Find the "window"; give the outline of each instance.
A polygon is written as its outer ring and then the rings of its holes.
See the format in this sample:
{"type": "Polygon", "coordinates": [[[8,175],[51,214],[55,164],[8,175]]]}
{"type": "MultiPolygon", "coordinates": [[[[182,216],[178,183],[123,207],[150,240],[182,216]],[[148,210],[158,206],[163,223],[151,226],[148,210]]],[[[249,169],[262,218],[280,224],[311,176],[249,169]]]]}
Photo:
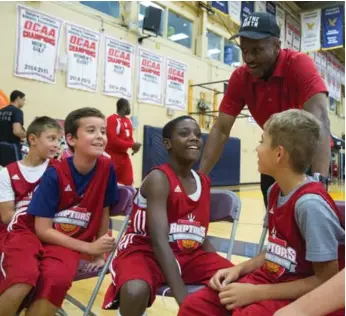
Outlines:
{"type": "Polygon", "coordinates": [[[241,62],[240,61],[240,48],[232,42],[228,40],[225,40],[224,47],[224,63],[230,65],[241,62]]]}
{"type": "Polygon", "coordinates": [[[208,49],[208,57],[212,59],[221,61],[221,36],[218,35],[210,31],[207,31],[208,49]]]}
{"type": "Polygon", "coordinates": [[[94,9],[111,16],[117,18],[121,17],[120,16],[120,6],[119,1],[80,1],[80,3],[84,5],[94,9]]]}
{"type": "Polygon", "coordinates": [[[184,46],[188,48],[191,48],[192,44],[192,22],[180,16],[173,12],[169,11],[168,15],[168,19],[167,38],[172,41],[176,43],[184,46]]]}
{"type": "Polygon", "coordinates": [[[145,16],[146,9],[151,6],[159,9],[162,10],[161,17],[160,27],[159,32],[158,34],[162,36],[163,35],[164,27],[164,9],[158,5],[150,1],[141,1],[140,4],[138,18],[138,28],[141,29],[142,29],[143,25],[143,21],[145,16]]]}

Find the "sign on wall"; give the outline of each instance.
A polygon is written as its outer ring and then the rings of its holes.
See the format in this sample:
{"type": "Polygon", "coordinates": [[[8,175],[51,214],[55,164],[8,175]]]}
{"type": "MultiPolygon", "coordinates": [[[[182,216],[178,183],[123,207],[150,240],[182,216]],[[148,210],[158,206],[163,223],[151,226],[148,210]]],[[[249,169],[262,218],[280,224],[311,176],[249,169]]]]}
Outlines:
{"type": "Polygon", "coordinates": [[[228,1],[229,14],[232,20],[235,22],[240,25],[241,21],[240,22],[241,10],[241,1],[228,1]]]}
{"type": "Polygon", "coordinates": [[[257,12],[266,12],[266,1],[255,1],[254,4],[254,11],[257,12]]]}
{"type": "Polygon", "coordinates": [[[58,53],[62,21],[53,17],[31,9],[18,5],[17,8],[17,32],[16,49],[15,68],[14,75],[20,77],[36,80],[53,84],[56,83],[56,65],[58,53]]]}
{"type": "Polygon", "coordinates": [[[217,9],[226,14],[228,14],[228,1],[212,1],[212,7],[213,7],[217,9]]]}
{"type": "Polygon", "coordinates": [[[179,110],[186,110],[187,98],[187,65],[177,61],[167,58],[166,61],[166,93],[165,104],[167,107],[179,110]]]}
{"type": "Polygon", "coordinates": [[[344,8],[343,6],[337,6],[337,7],[322,9],[322,49],[329,49],[338,47],[342,47],[344,43],[344,32],[343,28],[344,20],[343,12],[344,8]]]}
{"type": "Polygon", "coordinates": [[[163,100],[162,90],[163,86],[162,84],[163,80],[163,57],[148,51],[140,49],[139,52],[138,87],[137,100],[141,102],[161,105],[163,100]]]}
{"type": "Polygon", "coordinates": [[[72,24],[66,23],[66,30],[67,52],[68,61],[67,82],[68,87],[92,92],[96,92],[97,88],[98,67],[99,51],[101,36],[100,34],[87,29],[83,27],[72,24]]]}
{"type": "Polygon", "coordinates": [[[134,63],[134,57],[135,47],[130,44],[111,37],[105,36],[104,53],[105,53],[104,66],[104,78],[103,93],[110,96],[121,97],[128,99],[132,99],[133,95],[132,89],[133,81],[132,71],[134,63]]]}
{"type": "Polygon", "coordinates": [[[321,9],[311,10],[313,11],[301,12],[301,25],[302,29],[301,40],[301,52],[309,52],[316,51],[320,50],[321,45],[320,44],[320,40],[321,18],[321,9]]]}
{"type": "Polygon", "coordinates": [[[280,28],[280,34],[281,48],[285,48],[286,46],[286,42],[285,37],[286,39],[285,21],[286,16],[285,12],[281,7],[277,6],[276,9],[276,21],[280,28]]]}
{"type": "Polygon", "coordinates": [[[294,19],[289,16],[286,16],[286,48],[289,48],[298,51],[300,51],[300,42],[301,38],[300,34],[300,24],[294,20],[294,19]]]}
{"type": "Polygon", "coordinates": [[[241,1],[241,24],[243,20],[244,21],[245,18],[253,12],[254,12],[254,1],[241,1]]]}

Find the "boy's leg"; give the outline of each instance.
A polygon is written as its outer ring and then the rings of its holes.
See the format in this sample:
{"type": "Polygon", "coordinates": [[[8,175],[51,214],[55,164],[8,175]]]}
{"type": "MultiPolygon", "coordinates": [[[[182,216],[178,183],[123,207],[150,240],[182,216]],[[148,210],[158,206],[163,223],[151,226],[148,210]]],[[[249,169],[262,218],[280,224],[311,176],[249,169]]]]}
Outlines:
{"type": "Polygon", "coordinates": [[[3,252],[1,253],[0,262],[0,315],[14,315],[18,310],[22,304],[23,301],[30,291],[36,284],[39,276],[39,271],[38,267],[39,263],[39,257],[42,252],[42,247],[41,243],[35,235],[30,232],[19,232],[15,231],[8,234],[5,239],[2,247],[3,252]]]}
{"type": "Polygon", "coordinates": [[[142,315],[147,307],[152,305],[155,299],[155,293],[158,287],[159,286],[164,283],[164,278],[159,266],[152,253],[139,250],[126,253],[122,253],[112,261],[110,270],[112,275],[112,283],[109,287],[105,296],[103,308],[108,309],[116,309],[120,306],[120,312],[122,316],[133,316],[142,315]]]}
{"type": "Polygon", "coordinates": [[[33,302],[28,309],[26,315],[33,316],[39,315],[46,316],[54,315],[56,311],[60,308],[67,293],[71,286],[79,265],[80,255],[79,253],[63,247],[52,245],[45,245],[43,257],[40,266],[40,276],[37,285],[33,302]]]}

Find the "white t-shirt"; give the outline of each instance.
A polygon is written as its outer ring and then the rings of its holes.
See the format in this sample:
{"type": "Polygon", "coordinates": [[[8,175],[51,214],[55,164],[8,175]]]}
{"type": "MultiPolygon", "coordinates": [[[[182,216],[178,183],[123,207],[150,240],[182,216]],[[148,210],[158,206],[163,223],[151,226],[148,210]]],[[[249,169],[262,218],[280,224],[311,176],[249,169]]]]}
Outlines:
{"type": "MultiPolygon", "coordinates": [[[[15,200],[15,194],[12,187],[10,177],[7,168],[3,168],[0,172],[0,202],[6,202],[15,200]]],[[[47,168],[49,162],[48,158],[44,163],[38,166],[32,167],[24,166],[21,162],[17,162],[20,170],[23,176],[28,183],[33,183],[40,179],[47,168]]]]}

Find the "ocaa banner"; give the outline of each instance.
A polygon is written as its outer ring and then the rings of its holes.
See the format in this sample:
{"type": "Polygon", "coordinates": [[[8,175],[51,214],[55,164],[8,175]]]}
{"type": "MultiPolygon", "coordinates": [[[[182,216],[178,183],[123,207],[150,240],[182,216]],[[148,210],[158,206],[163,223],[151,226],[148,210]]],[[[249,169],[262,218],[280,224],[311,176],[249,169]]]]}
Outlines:
{"type": "Polygon", "coordinates": [[[337,6],[337,7],[322,9],[322,49],[330,49],[343,46],[344,42],[343,34],[344,14],[343,15],[344,7],[342,6],[337,6]]]}

